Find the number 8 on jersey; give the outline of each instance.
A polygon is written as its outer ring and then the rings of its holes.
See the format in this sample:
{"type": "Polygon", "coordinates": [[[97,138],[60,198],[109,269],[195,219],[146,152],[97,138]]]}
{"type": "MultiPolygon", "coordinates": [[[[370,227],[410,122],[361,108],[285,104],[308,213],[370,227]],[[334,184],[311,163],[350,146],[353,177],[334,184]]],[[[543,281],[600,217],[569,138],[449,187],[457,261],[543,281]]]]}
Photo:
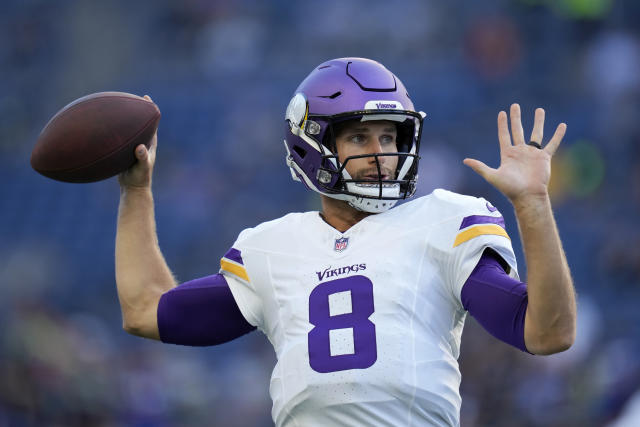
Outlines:
{"type": "Polygon", "coordinates": [[[310,367],[316,372],[325,373],[353,369],[365,369],[373,365],[377,359],[377,350],[375,324],[368,319],[374,311],[373,284],[366,276],[357,275],[321,283],[313,289],[309,297],[309,322],[315,327],[308,333],[308,346],[310,367]]]}

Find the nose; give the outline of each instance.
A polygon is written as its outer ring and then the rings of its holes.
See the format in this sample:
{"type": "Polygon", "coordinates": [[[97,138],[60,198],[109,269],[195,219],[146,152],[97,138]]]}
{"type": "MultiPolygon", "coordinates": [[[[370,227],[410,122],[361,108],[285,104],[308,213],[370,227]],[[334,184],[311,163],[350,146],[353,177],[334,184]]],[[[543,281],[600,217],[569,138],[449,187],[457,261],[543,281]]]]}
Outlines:
{"type": "Polygon", "coordinates": [[[372,149],[374,153],[381,153],[385,151],[383,151],[382,142],[378,140],[374,140],[372,144],[372,149]]]}
{"type": "MultiPolygon", "coordinates": [[[[370,150],[370,154],[379,154],[384,153],[381,142],[379,141],[374,141],[371,145],[370,150]]],[[[379,156],[375,157],[371,156],[368,163],[375,164],[377,158],[381,165],[387,161],[387,157],[385,156],[379,156]]]]}

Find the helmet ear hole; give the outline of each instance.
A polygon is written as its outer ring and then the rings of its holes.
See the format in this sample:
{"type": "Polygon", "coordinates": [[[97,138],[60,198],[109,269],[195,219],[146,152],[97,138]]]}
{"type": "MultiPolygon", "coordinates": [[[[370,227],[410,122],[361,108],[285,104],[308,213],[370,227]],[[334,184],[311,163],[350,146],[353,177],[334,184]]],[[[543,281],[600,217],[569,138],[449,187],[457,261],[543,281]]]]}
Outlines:
{"type": "Polygon", "coordinates": [[[293,148],[294,151],[299,155],[301,159],[304,159],[307,153],[303,148],[297,145],[296,144],[293,148]]]}

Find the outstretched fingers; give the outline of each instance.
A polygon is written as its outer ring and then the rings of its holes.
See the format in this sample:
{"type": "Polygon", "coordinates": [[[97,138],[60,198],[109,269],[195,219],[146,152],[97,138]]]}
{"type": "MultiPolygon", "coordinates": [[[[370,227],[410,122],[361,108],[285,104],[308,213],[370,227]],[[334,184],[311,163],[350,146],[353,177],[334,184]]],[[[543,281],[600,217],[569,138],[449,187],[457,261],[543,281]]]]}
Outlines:
{"type": "Polygon", "coordinates": [[[557,128],[555,132],[551,139],[547,145],[544,149],[546,151],[551,155],[555,153],[563,138],[566,132],[567,125],[564,123],[560,123],[557,128]]]}
{"type": "Polygon", "coordinates": [[[532,141],[542,144],[543,140],[544,132],[545,110],[541,108],[536,108],[535,113],[534,124],[530,139],[532,141]]]}
{"type": "Polygon", "coordinates": [[[511,138],[509,132],[507,115],[505,111],[499,111],[497,122],[498,126],[498,136],[500,147],[501,152],[502,152],[511,146],[511,138]]]}
{"type": "Polygon", "coordinates": [[[511,132],[512,132],[513,140],[514,145],[523,145],[525,142],[524,137],[524,133],[521,120],[521,112],[519,104],[515,103],[511,105],[510,110],[511,132]]]}
{"type": "Polygon", "coordinates": [[[464,164],[469,167],[489,182],[491,182],[491,178],[496,171],[496,169],[490,167],[481,161],[474,159],[469,158],[465,158],[463,161],[464,164]]]}

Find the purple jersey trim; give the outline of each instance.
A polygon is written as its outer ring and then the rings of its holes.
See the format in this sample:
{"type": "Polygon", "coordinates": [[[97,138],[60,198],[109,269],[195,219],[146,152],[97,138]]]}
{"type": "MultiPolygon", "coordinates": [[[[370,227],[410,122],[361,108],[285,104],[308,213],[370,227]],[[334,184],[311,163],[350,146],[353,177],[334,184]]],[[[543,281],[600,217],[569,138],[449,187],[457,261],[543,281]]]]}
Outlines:
{"type": "Polygon", "coordinates": [[[485,224],[495,224],[499,225],[503,228],[505,228],[504,218],[502,217],[476,215],[468,216],[463,219],[459,229],[462,229],[468,227],[472,225],[485,224]]]}
{"type": "Polygon", "coordinates": [[[504,342],[529,353],[525,346],[524,333],[525,316],[528,304],[528,297],[526,284],[508,276],[501,266],[496,253],[485,251],[474,270],[463,286],[461,293],[461,298],[463,306],[490,334],[504,342]]]}
{"type": "Polygon", "coordinates": [[[224,277],[220,273],[187,282],[163,294],[159,302],[157,314],[158,325],[161,341],[167,343],[195,346],[204,346],[215,345],[230,341],[256,329],[246,321],[239,309],[224,277]]]}
{"type": "Polygon", "coordinates": [[[232,248],[222,257],[231,260],[244,266],[240,251],[234,248],[232,248]]]}

